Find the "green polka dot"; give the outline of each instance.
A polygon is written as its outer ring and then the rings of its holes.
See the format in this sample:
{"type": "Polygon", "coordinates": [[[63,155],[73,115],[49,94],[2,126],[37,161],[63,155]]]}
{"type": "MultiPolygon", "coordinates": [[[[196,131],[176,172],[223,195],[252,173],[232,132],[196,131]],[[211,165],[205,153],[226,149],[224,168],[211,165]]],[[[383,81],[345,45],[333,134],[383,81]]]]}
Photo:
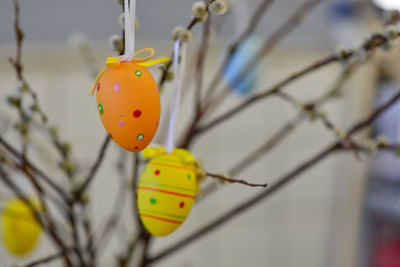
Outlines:
{"type": "Polygon", "coordinates": [[[139,70],[136,70],[135,73],[136,76],[140,77],[144,74],[139,70]]]}
{"type": "Polygon", "coordinates": [[[99,108],[100,114],[103,114],[104,112],[103,108],[101,103],[99,103],[99,108]]]}
{"type": "Polygon", "coordinates": [[[154,198],[150,198],[150,202],[153,206],[154,205],[157,203],[157,200],[154,198]]]}
{"type": "Polygon", "coordinates": [[[187,178],[190,180],[191,179],[191,175],[189,174],[187,174],[187,178]]]}
{"type": "Polygon", "coordinates": [[[143,139],[144,137],[144,135],[143,134],[139,134],[137,137],[137,141],[138,139],[139,141],[143,139]]]}

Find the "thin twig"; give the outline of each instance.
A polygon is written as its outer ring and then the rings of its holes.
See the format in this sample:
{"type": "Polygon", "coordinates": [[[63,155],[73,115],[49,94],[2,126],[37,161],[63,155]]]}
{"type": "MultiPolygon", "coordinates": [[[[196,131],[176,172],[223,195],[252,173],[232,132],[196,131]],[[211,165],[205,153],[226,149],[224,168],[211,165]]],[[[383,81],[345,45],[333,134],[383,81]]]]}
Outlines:
{"type": "Polygon", "coordinates": [[[207,176],[213,178],[214,178],[230,183],[238,183],[252,187],[266,187],[267,185],[267,183],[261,184],[250,183],[246,181],[241,179],[237,179],[229,178],[223,175],[208,173],[206,173],[207,176]]]}
{"type": "Polygon", "coordinates": [[[230,45],[227,49],[227,53],[222,63],[219,67],[211,82],[206,91],[206,94],[203,102],[207,103],[211,98],[213,92],[218,85],[220,81],[222,74],[238,47],[250,37],[254,32],[257,26],[263,17],[263,16],[275,0],[263,0],[260,4],[255,10],[254,14],[252,14],[252,18],[248,24],[247,27],[237,39],[235,42],[230,45]]]}
{"type": "MultiPolygon", "coordinates": [[[[212,222],[202,227],[185,238],[152,257],[148,261],[149,263],[153,263],[175,252],[181,248],[194,241],[239,215],[262,200],[270,196],[278,191],[301,174],[327,157],[334,152],[338,151],[343,147],[343,143],[340,140],[329,145],[324,149],[304,162],[282,177],[275,183],[266,190],[240,204],[229,211],[212,222]]],[[[399,92],[387,102],[376,109],[368,116],[363,120],[357,123],[346,132],[350,136],[362,130],[368,126],[382,113],[392,106],[400,97],[400,92],[399,92]]]]}
{"type": "Polygon", "coordinates": [[[89,172],[89,173],[83,183],[75,193],[75,200],[79,200],[82,194],[87,188],[90,184],[95,176],[103,160],[106,152],[106,150],[110,142],[110,138],[107,134],[94,162],[89,172]]]}
{"type": "Polygon", "coordinates": [[[67,247],[64,242],[59,236],[55,229],[50,224],[46,225],[42,218],[41,214],[38,211],[34,205],[30,202],[28,198],[25,194],[12,180],[3,168],[1,163],[0,166],[0,178],[4,184],[14,192],[16,196],[24,202],[31,211],[33,215],[36,220],[42,227],[45,231],[52,239],[59,248],[62,255],[63,253],[63,257],[65,264],[69,267],[73,267],[72,260],[68,257],[67,252],[67,247]]]}
{"type": "MultiPolygon", "coordinates": [[[[31,262],[20,267],[33,267],[50,263],[63,257],[63,254],[61,253],[54,253],[54,254],[47,256],[37,260],[31,262]]],[[[66,252],[72,252],[72,250],[70,250],[66,252]]]]}

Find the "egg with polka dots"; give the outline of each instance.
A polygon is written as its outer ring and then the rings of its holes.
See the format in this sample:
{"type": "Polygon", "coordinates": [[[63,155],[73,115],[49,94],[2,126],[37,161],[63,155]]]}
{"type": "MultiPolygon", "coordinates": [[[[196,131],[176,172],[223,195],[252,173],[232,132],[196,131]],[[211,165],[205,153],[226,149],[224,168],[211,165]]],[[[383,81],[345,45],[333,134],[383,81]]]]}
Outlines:
{"type": "Polygon", "coordinates": [[[173,232],[180,227],[188,215],[195,200],[197,185],[195,174],[196,174],[194,165],[187,163],[181,156],[174,154],[168,154],[164,153],[152,159],[146,166],[140,178],[137,189],[137,201],[139,216],[144,226],[152,235],[159,236],[165,236],[173,232]]]}
{"type": "Polygon", "coordinates": [[[96,88],[98,112],[103,125],[109,136],[121,147],[129,151],[137,152],[142,150],[150,144],[157,130],[159,122],[161,109],[159,92],[156,83],[149,71],[142,66],[132,62],[123,62],[114,66],[107,68],[98,79],[96,88]]]}

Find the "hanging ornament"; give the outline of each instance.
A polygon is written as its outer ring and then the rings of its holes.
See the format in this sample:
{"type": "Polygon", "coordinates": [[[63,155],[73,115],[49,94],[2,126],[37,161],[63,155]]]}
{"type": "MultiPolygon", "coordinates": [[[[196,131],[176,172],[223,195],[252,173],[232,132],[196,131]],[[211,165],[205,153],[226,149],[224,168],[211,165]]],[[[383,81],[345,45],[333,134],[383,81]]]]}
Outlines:
{"type": "MultiPolygon", "coordinates": [[[[247,38],[237,46],[237,48],[224,69],[223,78],[229,85],[234,93],[242,96],[251,92],[255,87],[264,68],[263,63],[258,63],[253,66],[251,70],[246,70],[244,69],[262,48],[262,41],[254,35],[247,38]]],[[[235,40],[239,40],[245,32],[250,20],[250,15],[249,8],[252,4],[247,0],[235,1],[233,8],[235,15],[238,19],[235,20],[236,24],[235,40]]]]}
{"type": "Polygon", "coordinates": [[[250,37],[240,44],[232,56],[224,70],[223,77],[226,82],[227,82],[234,92],[240,95],[245,95],[249,93],[254,89],[261,74],[263,70],[263,63],[257,63],[251,70],[247,72],[242,68],[249,64],[251,59],[252,60],[258,52],[262,45],[262,43],[255,37],[250,37]],[[244,73],[248,73],[244,76],[243,75],[244,73]],[[237,78],[241,76],[244,77],[237,78]]]}
{"type": "Polygon", "coordinates": [[[137,201],[139,216],[144,226],[152,235],[159,236],[165,236],[175,231],[185,220],[189,214],[198,190],[198,183],[196,178],[197,166],[195,159],[191,153],[184,149],[175,148],[172,153],[168,153],[162,148],[148,148],[144,150],[144,157],[154,157],[147,164],[140,178],[137,189],[137,201]]]}
{"type": "Polygon", "coordinates": [[[152,140],[157,130],[159,122],[161,108],[158,87],[151,74],[146,68],[152,66],[169,61],[169,58],[164,57],[154,60],[149,60],[154,56],[155,52],[152,48],[146,48],[134,53],[134,47],[135,33],[134,29],[135,17],[135,0],[131,0],[128,6],[128,0],[125,0],[125,54],[119,57],[107,57],[106,67],[97,76],[91,88],[90,95],[97,94],[97,105],[100,118],[105,129],[111,138],[119,145],[126,150],[136,152],[143,150],[152,140]],[[149,53],[148,57],[142,58],[137,58],[138,54],[149,53]]]}
{"type": "Polygon", "coordinates": [[[31,252],[36,246],[41,235],[41,227],[34,217],[29,207],[21,200],[18,199],[7,202],[1,215],[1,228],[2,232],[1,237],[3,243],[10,253],[16,256],[21,257],[25,256],[31,252]]]}
{"type": "Polygon", "coordinates": [[[144,226],[152,235],[159,236],[164,236],[169,234],[176,230],[184,221],[190,212],[198,190],[197,171],[198,170],[196,160],[190,152],[184,149],[174,148],[173,140],[179,111],[181,90],[184,76],[186,45],[178,40],[175,42],[173,63],[174,67],[175,78],[169,117],[169,124],[167,136],[166,147],[154,148],[149,148],[144,151],[144,156],[151,159],[146,166],[140,178],[137,189],[137,200],[139,216],[144,226]],[[178,56],[181,48],[181,57],[178,56]],[[180,66],[178,63],[180,57],[181,59],[180,66]]]}

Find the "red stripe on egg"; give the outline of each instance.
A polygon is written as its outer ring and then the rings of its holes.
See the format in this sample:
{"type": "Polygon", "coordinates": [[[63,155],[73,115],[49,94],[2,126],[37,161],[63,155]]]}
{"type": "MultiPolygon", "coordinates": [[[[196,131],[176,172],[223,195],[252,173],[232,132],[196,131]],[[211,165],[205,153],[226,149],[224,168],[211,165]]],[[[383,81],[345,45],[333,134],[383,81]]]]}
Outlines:
{"type": "Polygon", "coordinates": [[[164,218],[151,215],[147,214],[140,213],[139,215],[142,217],[146,217],[166,222],[178,224],[182,224],[183,221],[172,220],[164,218]]]}
{"type": "Polygon", "coordinates": [[[141,190],[153,191],[162,193],[174,195],[189,198],[194,199],[195,197],[194,195],[190,195],[174,192],[160,189],[149,187],[138,186],[138,189],[141,190]]]}

